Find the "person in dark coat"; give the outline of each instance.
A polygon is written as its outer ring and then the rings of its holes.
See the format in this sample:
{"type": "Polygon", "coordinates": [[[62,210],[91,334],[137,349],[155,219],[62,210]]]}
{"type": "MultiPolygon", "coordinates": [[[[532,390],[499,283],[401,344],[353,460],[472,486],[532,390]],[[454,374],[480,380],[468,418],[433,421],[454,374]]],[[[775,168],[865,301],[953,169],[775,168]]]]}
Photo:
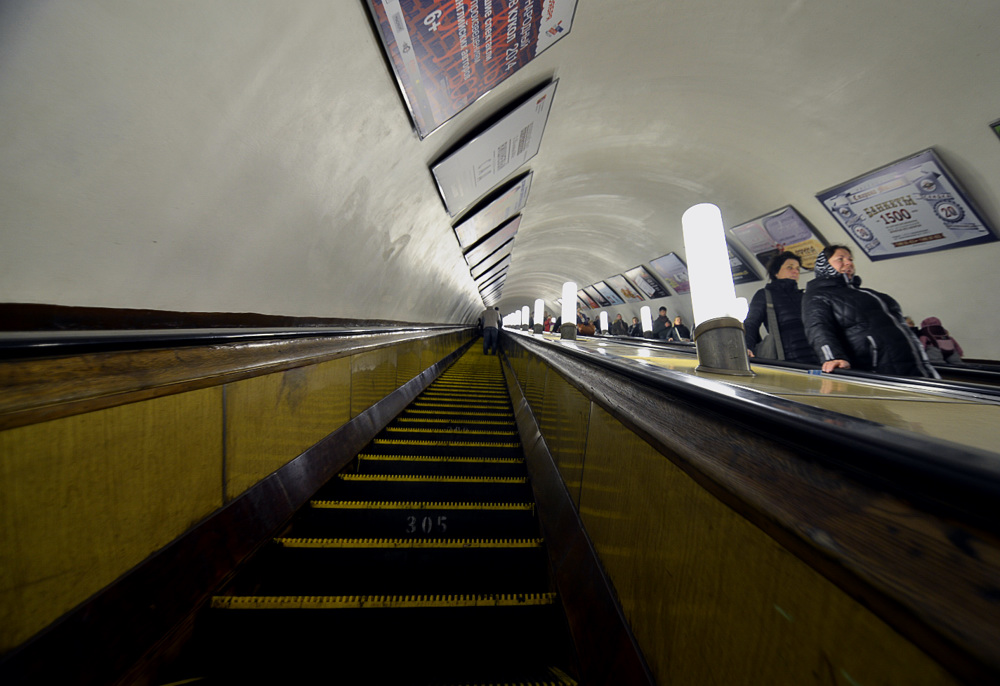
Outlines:
{"type": "Polygon", "coordinates": [[[861,286],[861,278],[855,275],[852,254],[846,246],[833,245],[825,248],[817,258],[814,270],[816,278],[807,285],[803,301],[803,320],[807,337],[822,363],[822,370],[827,373],[839,368],[850,368],[891,375],[940,377],[928,362],[920,343],[905,324],[900,306],[891,296],[861,286]]]}
{"type": "Polygon", "coordinates": [[[690,329],[685,325],[683,323],[682,317],[678,315],[674,318],[673,323],[669,329],[667,339],[669,341],[690,341],[691,337],[690,329]]]}
{"type": "Polygon", "coordinates": [[[628,334],[628,327],[623,319],[621,314],[617,314],[615,319],[610,326],[610,334],[617,336],[624,336],[628,334]]]}
{"type": "Polygon", "coordinates": [[[628,330],[628,335],[635,337],[643,337],[643,332],[641,324],[637,317],[632,317],[632,323],[628,330]]]}
{"type": "Polygon", "coordinates": [[[652,323],[652,332],[653,338],[658,339],[666,340],[671,323],[667,315],[667,309],[664,307],[659,307],[659,315],[652,323]]]}
{"type": "Polygon", "coordinates": [[[806,335],[802,320],[802,303],[803,291],[798,288],[798,280],[801,268],[801,259],[789,250],[772,257],[767,266],[769,282],[752,297],[744,324],[746,345],[750,356],[754,356],[753,350],[761,341],[760,329],[761,323],[770,334],[767,312],[766,292],[771,294],[778,329],[785,360],[806,364],[818,365],[819,361],[806,335]]]}

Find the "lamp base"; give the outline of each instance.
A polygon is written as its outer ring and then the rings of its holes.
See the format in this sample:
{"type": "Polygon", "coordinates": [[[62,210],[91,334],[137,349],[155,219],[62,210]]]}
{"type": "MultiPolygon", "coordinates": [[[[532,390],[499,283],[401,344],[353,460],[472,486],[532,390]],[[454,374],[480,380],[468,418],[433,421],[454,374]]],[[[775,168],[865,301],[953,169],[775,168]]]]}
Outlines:
{"type": "Polygon", "coordinates": [[[700,323],[694,330],[693,334],[699,361],[696,371],[741,376],[754,376],[754,373],[750,370],[743,325],[739,320],[729,317],[720,317],[700,323]]]}
{"type": "Polygon", "coordinates": [[[576,324],[570,323],[560,325],[560,335],[561,339],[572,340],[577,340],[577,329],[576,324]]]}
{"type": "Polygon", "coordinates": [[[543,325],[539,324],[534,324],[533,327],[533,333],[538,334],[544,333],[543,332],[543,325]]]}

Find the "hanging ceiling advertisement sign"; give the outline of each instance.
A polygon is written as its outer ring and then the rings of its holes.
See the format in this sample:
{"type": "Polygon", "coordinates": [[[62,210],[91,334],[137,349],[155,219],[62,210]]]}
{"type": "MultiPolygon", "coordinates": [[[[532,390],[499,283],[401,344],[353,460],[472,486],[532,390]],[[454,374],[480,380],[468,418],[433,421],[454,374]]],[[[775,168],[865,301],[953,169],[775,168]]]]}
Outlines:
{"type": "Polygon", "coordinates": [[[727,244],[727,249],[733,277],[734,285],[759,281],[760,279],[740,255],[735,252],[731,246],[727,244]]]}
{"type": "Polygon", "coordinates": [[[664,286],[649,272],[644,267],[640,265],[625,272],[625,276],[649,299],[655,299],[667,297],[670,295],[664,286]]]}
{"type": "Polygon", "coordinates": [[[510,187],[502,191],[499,196],[454,227],[456,235],[463,250],[467,249],[491,231],[513,217],[525,207],[533,173],[529,172],[526,176],[514,181],[510,187]]]}
{"type": "Polygon", "coordinates": [[[811,270],[819,253],[825,245],[811,225],[790,205],[763,216],[731,228],[730,233],[763,265],[767,265],[771,258],[786,250],[798,256],[804,269],[811,270]]]}
{"type": "Polygon", "coordinates": [[[614,288],[617,292],[621,296],[625,303],[632,303],[644,301],[644,297],[639,293],[638,289],[634,288],[626,279],[623,275],[616,275],[606,279],[607,284],[614,288]]]}
{"type": "MultiPolygon", "coordinates": [[[[491,235],[465,254],[465,258],[470,268],[475,266],[492,256],[496,251],[514,238],[520,225],[521,215],[519,215],[495,231],[491,235]]],[[[508,250],[512,248],[512,244],[508,250]]]]}
{"type": "Polygon", "coordinates": [[[378,27],[380,37],[418,134],[422,139],[526,65],[571,30],[577,0],[367,0],[378,27]]]}
{"type": "Polygon", "coordinates": [[[678,294],[685,294],[690,292],[690,284],[686,265],[676,253],[670,253],[649,262],[650,265],[665,282],[678,294]]]}
{"type": "Polygon", "coordinates": [[[558,81],[553,81],[532,94],[513,110],[487,129],[432,166],[431,170],[449,215],[454,217],[491,189],[513,174],[537,154],[558,81]]]}
{"type": "Polygon", "coordinates": [[[929,149],[818,194],[817,198],[872,261],[959,247],[997,240],[991,229],[977,212],[933,150],[929,149]]]}

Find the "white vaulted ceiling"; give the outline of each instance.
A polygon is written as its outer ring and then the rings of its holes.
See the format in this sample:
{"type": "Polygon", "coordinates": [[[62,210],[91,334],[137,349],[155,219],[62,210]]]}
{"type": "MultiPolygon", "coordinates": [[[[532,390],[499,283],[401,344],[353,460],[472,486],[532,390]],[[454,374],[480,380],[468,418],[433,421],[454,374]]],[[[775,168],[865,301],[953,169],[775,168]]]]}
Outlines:
{"type": "MultiPolygon", "coordinates": [[[[831,242],[851,242],[815,199],[816,192],[933,146],[994,225],[1000,225],[1000,142],[987,126],[1000,117],[1000,5],[994,0],[821,2],[814,0],[579,0],[572,31],[539,58],[423,141],[416,137],[361,0],[212,0],[204,3],[137,0],[5,0],[0,15],[0,302],[380,319],[442,323],[474,320],[482,304],[427,166],[502,107],[551,77],[560,81],[539,153],[528,165],[534,176],[500,306],[506,312],[544,297],[551,307],[567,279],[585,286],[672,251],[684,254],[679,217],[692,203],[715,201],[729,226],[792,203],[831,242]]],[[[893,293],[912,317],[940,316],[972,357],[1000,358],[994,294],[1000,291],[1000,242],[874,263],[859,256],[859,272],[868,285],[893,293]]],[[[676,295],[663,303],[689,317],[690,302],[676,295]]]]}

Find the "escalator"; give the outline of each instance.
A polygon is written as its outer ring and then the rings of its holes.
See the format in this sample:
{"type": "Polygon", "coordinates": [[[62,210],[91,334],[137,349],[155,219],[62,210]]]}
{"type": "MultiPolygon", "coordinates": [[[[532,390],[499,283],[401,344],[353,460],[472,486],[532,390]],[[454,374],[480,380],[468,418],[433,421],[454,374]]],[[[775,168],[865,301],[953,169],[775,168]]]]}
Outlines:
{"type": "Polygon", "coordinates": [[[163,674],[158,683],[211,683],[441,684],[524,684],[560,686],[574,684],[578,671],[563,613],[549,577],[545,542],[541,539],[520,442],[498,359],[482,355],[472,347],[375,438],[347,470],[325,485],[282,533],[249,561],[201,614],[183,657],[163,674]]]}

